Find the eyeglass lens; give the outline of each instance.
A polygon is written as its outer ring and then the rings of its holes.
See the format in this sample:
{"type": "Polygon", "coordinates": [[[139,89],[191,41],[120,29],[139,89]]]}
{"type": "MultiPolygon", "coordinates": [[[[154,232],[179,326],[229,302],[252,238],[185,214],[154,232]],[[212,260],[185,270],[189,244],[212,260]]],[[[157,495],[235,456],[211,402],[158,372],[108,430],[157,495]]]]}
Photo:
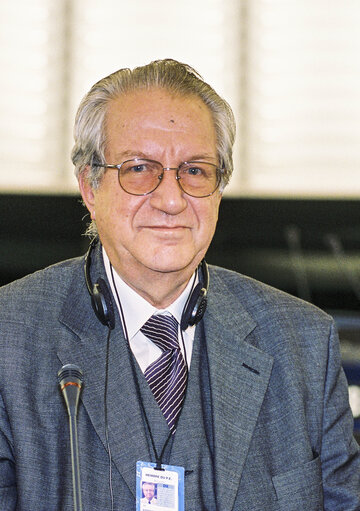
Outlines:
{"type": "MultiPolygon", "coordinates": [[[[161,163],[150,160],[142,160],[138,159],[125,161],[121,166],[119,170],[119,182],[123,189],[129,193],[139,195],[151,193],[159,186],[164,171],[161,163]]],[[[218,186],[219,182],[219,177],[217,167],[213,164],[206,162],[187,162],[180,165],[177,171],[177,179],[180,186],[183,191],[188,194],[197,197],[203,197],[212,194],[218,186]]]]}

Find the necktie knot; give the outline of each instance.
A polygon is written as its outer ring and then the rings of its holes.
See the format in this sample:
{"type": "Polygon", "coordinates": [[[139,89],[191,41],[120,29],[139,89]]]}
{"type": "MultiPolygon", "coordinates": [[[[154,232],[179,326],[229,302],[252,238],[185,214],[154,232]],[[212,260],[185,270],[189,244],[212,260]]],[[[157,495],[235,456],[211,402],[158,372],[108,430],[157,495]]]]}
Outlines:
{"type": "Polygon", "coordinates": [[[154,315],[141,327],[141,332],[159,347],[163,351],[177,349],[179,349],[178,336],[178,321],[171,315],[154,315]]]}

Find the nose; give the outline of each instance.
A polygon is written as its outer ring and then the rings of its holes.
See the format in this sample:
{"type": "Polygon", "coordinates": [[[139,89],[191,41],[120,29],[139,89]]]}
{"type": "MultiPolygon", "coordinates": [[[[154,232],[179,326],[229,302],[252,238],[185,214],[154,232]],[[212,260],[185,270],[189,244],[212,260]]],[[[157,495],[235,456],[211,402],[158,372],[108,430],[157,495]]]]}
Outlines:
{"type": "Polygon", "coordinates": [[[150,202],[153,207],[171,215],[175,215],[181,213],[187,206],[187,202],[185,194],[181,189],[176,178],[176,168],[165,167],[161,182],[154,192],[151,193],[150,202]]]}

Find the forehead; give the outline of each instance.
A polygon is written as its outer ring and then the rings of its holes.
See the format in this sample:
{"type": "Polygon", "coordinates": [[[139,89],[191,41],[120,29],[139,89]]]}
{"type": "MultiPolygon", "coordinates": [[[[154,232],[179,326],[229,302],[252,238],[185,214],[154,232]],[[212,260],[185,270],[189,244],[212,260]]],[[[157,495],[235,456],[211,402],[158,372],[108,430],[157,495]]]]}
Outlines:
{"type": "Polygon", "coordinates": [[[200,112],[206,112],[211,119],[211,111],[201,98],[195,94],[187,94],[177,93],[161,87],[152,87],[154,88],[138,89],[127,92],[116,97],[109,102],[108,109],[108,116],[120,110],[124,113],[132,112],[135,115],[145,115],[152,113],[160,107],[165,106],[175,113],[178,106],[190,110],[194,109],[200,112]]]}
{"type": "Polygon", "coordinates": [[[204,137],[210,138],[210,144],[215,138],[215,129],[211,111],[207,105],[197,96],[193,95],[185,96],[172,93],[165,89],[156,88],[147,90],[138,90],[129,92],[112,100],[108,105],[105,128],[107,144],[114,139],[118,139],[122,136],[130,137],[143,136],[165,136],[169,133],[174,134],[204,133],[204,137]]]}

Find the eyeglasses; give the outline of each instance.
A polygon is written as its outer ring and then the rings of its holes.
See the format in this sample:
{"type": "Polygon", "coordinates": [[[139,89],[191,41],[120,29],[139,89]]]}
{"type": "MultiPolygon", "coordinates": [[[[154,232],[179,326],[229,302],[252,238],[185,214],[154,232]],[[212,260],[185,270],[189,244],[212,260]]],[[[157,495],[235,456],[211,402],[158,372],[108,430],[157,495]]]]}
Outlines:
{"type": "Polygon", "coordinates": [[[121,188],[126,192],[133,195],[147,195],[153,192],[160,184],[163,178],[165,170],[176,170],[176,179],[182,191],[188,195],[198,198],[202,198],[212,195],[220,185],[223,170],[219,168],[214,164],[208,162],[196,161],[184,162],[175,168],[164,167],[160,162],[148,159],[144,159],[134,158],[117,165],[93,163],[93,166],[114,169],[118,169],[118,178],[121,188]]]}

